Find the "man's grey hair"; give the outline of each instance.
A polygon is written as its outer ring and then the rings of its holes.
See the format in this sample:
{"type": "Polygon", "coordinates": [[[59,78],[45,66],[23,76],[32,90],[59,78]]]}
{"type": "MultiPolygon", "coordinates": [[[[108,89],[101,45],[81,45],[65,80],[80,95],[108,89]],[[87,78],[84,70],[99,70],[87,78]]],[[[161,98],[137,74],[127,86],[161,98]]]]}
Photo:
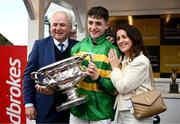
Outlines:
{"type": "Polygon", "coordinates": [[[73,20],[73,16],[69,13],[64,11],[58,11],[56,12],[52,15],[50,21],[50,25],[52,23],[52,19],[55,15],[59,13],[63,13],[67,16],[68,20],[70,26],[72,27],[73,20]]]}

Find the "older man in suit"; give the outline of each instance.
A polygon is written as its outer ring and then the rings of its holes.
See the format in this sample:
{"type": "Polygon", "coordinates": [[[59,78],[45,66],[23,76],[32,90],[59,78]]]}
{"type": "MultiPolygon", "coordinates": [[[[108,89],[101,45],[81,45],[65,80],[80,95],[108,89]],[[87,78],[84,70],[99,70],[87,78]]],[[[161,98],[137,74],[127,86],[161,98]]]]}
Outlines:
{"type": "Polygon", "coordinates": [[[36,120],[36,123],[68,123],[69,121],[69,110],[67,110],[59,112],[56,111],[56,106],[62,103],[65,99],[63,95],[45,95],[39,92],[38,93],[33,80],[32,80],[30,76],[31,72],[36,71],[42,67],[57,61],[70,57],[70,49],[78,42],[75,40],[69,39],[69,36],[71,32],[72,28],[72,16],[65,12],[56,12],[51,18],[50,22],[51,24],[50,31],[51,29],[51,36],[48,37],[43,39],[37,40],[35,42],[32,50],[29,56],[27,66],[24,73],[23,88],[23,92],[26,116],[31,120],[36,120]],[[61,49],[62,51],[59,50],[58,47],[61,42],[63,44],[61,49]]]}

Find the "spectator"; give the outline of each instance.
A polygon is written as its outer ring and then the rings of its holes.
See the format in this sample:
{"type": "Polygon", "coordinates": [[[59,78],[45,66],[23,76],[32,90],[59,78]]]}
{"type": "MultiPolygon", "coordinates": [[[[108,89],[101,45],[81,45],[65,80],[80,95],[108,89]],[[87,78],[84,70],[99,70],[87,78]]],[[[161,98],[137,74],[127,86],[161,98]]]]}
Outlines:
{"type": "Polygon", "coordinates": [[[50,26],[51,36],[48,37],[43,39],[37,40],[35,42],[32,50],[29,56],[27,66],[24,73],[23,88],[23,92],[25,107],[25,112],[28,119],[33,120],[35,119],[37,123],[69,123],[69,110],[67,110],[59,112],[56,111],[56,107],[66,100],[66,98],[63,94],[59,93],[58,93],[54,95],[52,90],[44,87],[43,86],[35,85],[34,81],[32,80],[30,76],[31,72],[32,72],[36,71],[42,67],[63,59],[70,57],[70,51],[73,46],[78,42],[76,41],[68,38],[71,32],[72,28],[72,16],[65,12],[61,12],[59,11],[52,15],[50,22],[50,26]],[[63,48],[63,52],[61,52],[58,48],[58,44],[62,43],[64,47],[63,48]],[[52,95],[46,95],[41,93],[51,94],[52,94],[52,95]]]}
{"type": "Polygon", "coordinates": [[[121,51],[123,53],[122,54],[119,60],[118,57],[116,53],[113,49],[110,50],[108,55],[112,71],[110,75],[110,79],[111,79],[114,86],[118,92],[119,93],[116,98],[116,101],[114,106],[116,109],[115,123],[126,124],[150,124],[154,123],[152,117],[146,118],[140,120],[136,119],[134,115],[133,114],[133,109],[132,104],[130,99],[133,95],[142,93],[149,89],[153,89],[151,83],[153,79],[151,75],[152,75],[152,68],[145,49],[143,41],[142,36],[139,30],[133,26],[123,24],[125,25],[120,25],[117,31],[116,32],[116,38],[115,40],[117,45],[121,51]]]}

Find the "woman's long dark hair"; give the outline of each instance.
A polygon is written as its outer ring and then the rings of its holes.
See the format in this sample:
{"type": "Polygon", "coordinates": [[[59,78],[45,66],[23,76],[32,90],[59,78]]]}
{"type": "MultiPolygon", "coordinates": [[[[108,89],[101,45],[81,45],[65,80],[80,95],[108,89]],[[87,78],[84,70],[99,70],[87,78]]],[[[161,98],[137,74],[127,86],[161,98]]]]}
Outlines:
{"type": "MultiPolygon", "coordinates": [[[[141,34],[139,30],[135,27],[131,25],[125,24],[120,25],[117,29],[116,32],[116,33],[118,32],[117,31],[122,29],[123,30],[127,33],[127,35],[131,40],[133,44],[131,50],[130,55],[130,59],[132,60],[140,54],[140,52],[143,52],[144,55],[148,57],[148,54],[146,48],[145,48],[143,39],[141,34]]],[[[116,35],[115,33],[115,39],[117,45],[117,34],[116,35]]]]}

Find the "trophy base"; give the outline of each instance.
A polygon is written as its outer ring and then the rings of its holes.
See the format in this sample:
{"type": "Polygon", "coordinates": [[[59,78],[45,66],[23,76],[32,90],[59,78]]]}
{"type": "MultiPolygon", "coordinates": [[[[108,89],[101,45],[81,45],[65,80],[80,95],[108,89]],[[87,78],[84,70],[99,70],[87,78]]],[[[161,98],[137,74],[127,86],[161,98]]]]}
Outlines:
{"type": "Polygon", "coordinates": [[[64,103],[60,106],[56,107],[57,112],[67,109],[74,106],[77,106],[86,102],[85,97],[85,96],[81,97],[80,97],[70,101],[64,103]]]}
{"type": "Polygon", "coordinates": [[[169,93],[179,93],[178,88],[179,87],[178,84],[170,84],[170,89],[169,93]]]}

